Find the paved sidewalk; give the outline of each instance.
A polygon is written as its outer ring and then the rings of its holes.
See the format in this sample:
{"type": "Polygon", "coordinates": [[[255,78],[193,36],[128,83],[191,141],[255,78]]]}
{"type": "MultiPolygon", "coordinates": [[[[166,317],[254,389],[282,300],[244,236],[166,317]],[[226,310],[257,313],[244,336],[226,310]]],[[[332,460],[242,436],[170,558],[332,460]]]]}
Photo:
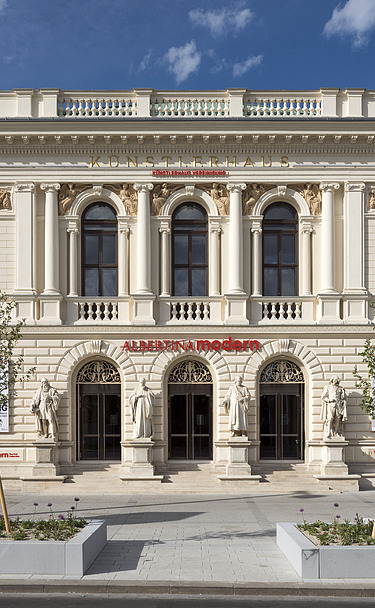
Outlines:
{"type": "MultiPolygon", "coordinates": [[[[205,593],[213,589],[225,590],[267,588],[311,589],[344,588],[375,590],[375,579],[353,580],[303,582],[276,545],[275,526],[277,521],[300,521],[299,509],[303,508],[306,519],[332,519],[334,512],[351,519],[357,512],[362,516],[375,516],[375,492],[321,495],[296,492],[282,495],[253,493],[241,496],[210,495],[156,496],[147,495],[83,496],[78,504],[80,514],[86,517],[105,518],[108,523],[108,543],[79,584],[102,590],[101,581],[107,589],[123,588],[127,581],[130,588],[143,588],[143,592],[151,590],[153,580],[156,589],[189,588],[193,586],[205,593]],[[340,503],[338,510],[333,507],[334,501],[340,503]]],[[[39,516],[50,513],[46,503],[52,502],[55,514],[67,512],[74,503],[73,498],[48,494],[19,494],[7,491],[6,496],[10,516],[23,516],[34,514],[34,501],[39,503],[36,511],[39,516]]],[[[53,583],[70,586],[67,577],[40,577],[36,576],[14,577],[0,575],[0,590],[4,591],[13,578],[15,587],[25,584],[36,589],[39,583],[47,586],[50,591],[53,583]]]]}

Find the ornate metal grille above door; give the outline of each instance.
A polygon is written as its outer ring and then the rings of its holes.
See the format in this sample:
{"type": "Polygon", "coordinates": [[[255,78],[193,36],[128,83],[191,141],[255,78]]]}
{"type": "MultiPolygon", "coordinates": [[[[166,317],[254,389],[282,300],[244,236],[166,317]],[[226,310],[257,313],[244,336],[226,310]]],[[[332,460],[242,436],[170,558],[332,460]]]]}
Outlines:
{"type": "Polygon", "coordinates": [[[304,377],[299,367],[293,362],[285,360],[279,360],[272,362],[265,367],[261,374],[260,383],[304,383],[304,377]]]}
{"type": "Polygon", "coordinates": [[[169,384],[179,384],[183,383],[192,384],[212,384],[212,377],[208,368],[203,364],[197,361],[183,361],[174,367],[169,376],[168,381],[169,384]]]}
{"type": "Polygon", "coordinates": [[[77,382],[79,384],[121,384],[121,380],[120,375],[116,368],[110,363],[106,361],[90,361],[84,365],[78,373],[77,382]]]}

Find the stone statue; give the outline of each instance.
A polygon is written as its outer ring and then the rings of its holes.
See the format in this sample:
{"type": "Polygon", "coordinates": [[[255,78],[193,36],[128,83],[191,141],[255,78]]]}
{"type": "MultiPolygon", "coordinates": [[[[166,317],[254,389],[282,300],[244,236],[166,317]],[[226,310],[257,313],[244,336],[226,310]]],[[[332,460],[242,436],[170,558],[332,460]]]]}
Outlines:
{"type": "Polygon", "coordinates": [[[254,208],[256,203],[262,194],[266,193],[266,187],[262,184],[248,184],[243,194],[243,215],[249,215],[253,214],[254,208]]]}
{"type": "Polygon", "coordinates": [[[129,404],[131,412],[132,420],[135,426],[134,431],[133,438],[147,438],[151,437],[153,432],[152,423],[152,419],[155,397],[153,392],[147,387],[145,378],[141,378],[138,386],[129,397],[129,404]]]}
{"type": "Polygon", "coordinates": [[[153,194],[153,198],[151,206],[151,213],[154,215],[159,215],[166,200],[170,196],[171,192],[167,184],[166,183],[156,186],[153,194]]]}
{"type": "Polygon", "coordinates": [[[321,213],[322,194],[318,184],[308,183],[304,185],[301,193],[304,197],[310,209],[310,211],[313,216],[320,215],[321,213]]]}
{"type": "Polygon", "coordinates": [[[214,201],[217,207],[219,214],[224,216],[229,214],[229,195],[226,187],[217,183],[213,183],[212,188],[210,193],[211,197],[214,201]]]}
{"type": "Polygon", "coordinates": [[[78,185],[76,184],[70,183],[68,184],[62,184],[59,194],[60,212],[63,216],[64,215],[68,214],[74,201],[77,196],[85,190],[92,186],[89,184],[82,184],[78,185]]]}
{"type": "Polygon", "coordinates": [[[37,434],[45,438],[52,437],[53,440],[57,440],[58,432],[58,423],[57,412],[60,400],[57,390],[51,386],[46,378],[41,379],[41,386],[35,393],[29,410],[35,415],[35,423],[37,434]]]}
{"type": "Polygon", "coordinates": [[[347,420],[347,409],[346,398],[347,400],[345,389],[340,386],[340,380],[338,376],[333,376],[330,380],[328,385],[324,389],[321,397],[322,401],[321,413],[320,417],[322,421],[327,428],[327,438],[331,438],[340,435],[339,428],[340,422],[347,420]]]}
{"type": "Polygon", "coordinates": [[[9,210],[11,209],[11,195],[9,191],[5,190],[0,190],[0,209],[9,210]]]}
{"type": "Polygon", "coordinates": [[[374,210],[375,208],[375,188],[372,188],[369,193],[369,208],[370,210],[374,210]]]}
{"type": "Polygon", "coordinates": [[[234,383],[228,391],[222,404],[225,407],[226,413],[229,413],[229,423],[230,435],[231,437],[238,436],[247,436],[247,412],[249,408],[250,396],[250,392],[243,384],[243,380],[241,376],[237,376],[234,383]]]}
{"type": "Polygon", "coordinates": [[[119,192],[119,197],[124,204],[127,215],[133,216],[137,214],[138,196],[136,192],[131,184],[123,184],[119,192]]]}

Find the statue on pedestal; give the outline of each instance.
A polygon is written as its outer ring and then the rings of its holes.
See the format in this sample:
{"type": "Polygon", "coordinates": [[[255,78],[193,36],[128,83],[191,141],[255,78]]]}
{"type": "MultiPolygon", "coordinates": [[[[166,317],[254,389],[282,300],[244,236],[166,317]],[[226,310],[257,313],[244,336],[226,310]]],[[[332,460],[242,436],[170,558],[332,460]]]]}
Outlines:
{"type": "Polygon", "coordinates": [[[35,416],[35,422],[37,434],[42,437],[47,438],[52,437],[53,440],[57,441],[58,431],[58,423],[57,412],[60,400],[57,390],[51,386],[46,378],[41,379],[41,386],[35,393],[31,403],[30,410],[35,416]]]}
{"type": "Polygon", "coordinates": [[[243,380],[241,376],[237,376],[234,383],[228,391],[222,404],[225,407],[226,413],[229,413],[229,423],[230,435],[231,437],[240,436],[247,436],[247,412],[249,408],[250,396],[250,392],[243,384],[243,380]]]}
{"type": "Polygon", "coordinates": [[[152,417],[155,398],[154,393],[147,387],[145,378],[141,378],[138,386],[129,397],[129,405],[131,412],[132,420],[135,426],[133,438],[150,438],[153,432],[152,423],[152,417]]]}
{"type": "Polygon", "coordinates": [[[347,406],[346,401],[347,399],[345,389],[340,386],[340,380],[338,376],[333,376],[330,380],[328,385],[324,388],[321,399],[322,399],[321,415],[320,417],[326,428],[327,432],[326,437],[331,438],[336,436],[340,436],[339,427],[341,422],[347,420],[347,406]]]}

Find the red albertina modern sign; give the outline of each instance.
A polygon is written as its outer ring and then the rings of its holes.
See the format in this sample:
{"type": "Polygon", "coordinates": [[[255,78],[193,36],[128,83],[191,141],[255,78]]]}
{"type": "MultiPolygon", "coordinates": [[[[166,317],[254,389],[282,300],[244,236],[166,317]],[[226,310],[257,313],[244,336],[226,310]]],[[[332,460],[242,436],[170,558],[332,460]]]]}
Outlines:
{"type": "Polygon", "coordinates": [[[215,351],[223,350],[226,351],[257,351],[261,348],[258,340],[240,340],[229,337],[223,340],[211,340],[205,339],[189,340],[181,340],[171,339],[135,340],[125,341],[122,350],[134,352],[147,351],[215,351]]]}

